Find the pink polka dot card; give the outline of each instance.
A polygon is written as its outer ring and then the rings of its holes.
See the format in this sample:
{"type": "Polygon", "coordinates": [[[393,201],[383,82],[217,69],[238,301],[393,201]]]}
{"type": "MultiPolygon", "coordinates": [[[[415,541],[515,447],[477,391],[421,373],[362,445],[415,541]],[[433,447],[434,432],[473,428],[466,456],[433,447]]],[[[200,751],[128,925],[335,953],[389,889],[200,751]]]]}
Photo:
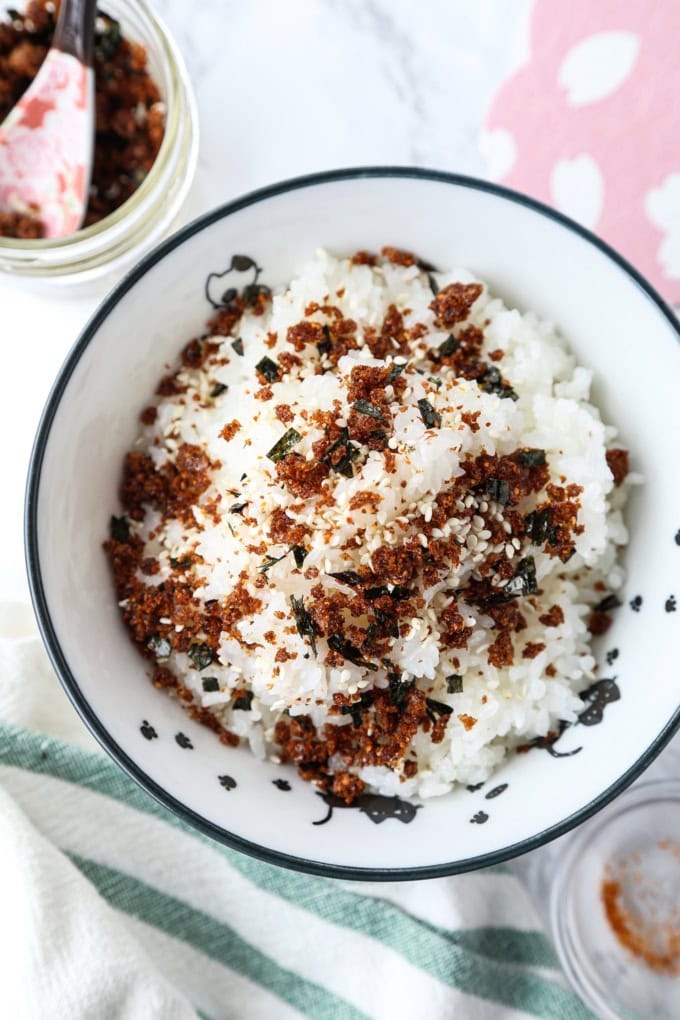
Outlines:
{"type": "Polygon", "coordinates": [[[523,191],[559,209],[603,237],[632,262],[670,302],[680,305],[680,0],[573,0],[567,5],[554,0],[535,0],[531,19],[528,61],[501,86],[488,115],[482,142],[491,176],[508,186],[523,191]]]}

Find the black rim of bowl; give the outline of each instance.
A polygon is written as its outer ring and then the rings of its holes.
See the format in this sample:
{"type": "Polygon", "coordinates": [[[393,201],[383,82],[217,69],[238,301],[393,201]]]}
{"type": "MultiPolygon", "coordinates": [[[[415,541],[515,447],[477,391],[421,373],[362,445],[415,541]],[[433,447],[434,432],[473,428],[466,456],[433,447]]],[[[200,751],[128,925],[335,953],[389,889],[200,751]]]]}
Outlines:
{"type": "Polygon", "coordinates": [[[37,515],[42,464],[51,426],[73,371],[100,326],[124,295],[157,263],[185,241],[208,226],[248,206],[294,190],[362,178],[401,178],[449,184],[492,194],[535,211],[581,237],[607,255],[646,296],[680,339],[680,325],[659,294],[626,259],[588,230],[553,209],[521,193],[474,178],[441,171],[407,167],[377,166],[335,170],[298,177],[255,190],[192,221],[148,254],[114,288],[87,323],[59,371],[40,420],[29,463],[25,510],[25,550],[30,591],[40,631],[55,670],[72,704],[93,735],[119,766],[153,798],[180,817],[184,822],[221,843],[271,864],[332,878],[374,881],[401,881],[442,877],[494,865],[535,849],[564,834],[596,813],[629,786],[652,762],[680,726],[680,707],[645,752],[618,780],[582,808],[555,825],[524,840],[486,854],[447,863],[419,867],[373,868],[337,865],[290,855],[245,840],[202,817],[159,786],[120,748],[90,706],[69,667],[54,630],[42,580],[37,529],[37,515]]]}

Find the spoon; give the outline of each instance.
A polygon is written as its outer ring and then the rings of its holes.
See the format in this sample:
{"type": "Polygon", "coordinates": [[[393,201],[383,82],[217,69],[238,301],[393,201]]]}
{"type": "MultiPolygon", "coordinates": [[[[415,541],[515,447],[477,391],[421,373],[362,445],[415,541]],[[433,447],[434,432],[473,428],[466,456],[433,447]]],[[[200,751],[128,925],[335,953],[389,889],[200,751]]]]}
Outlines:
{"type": "Polygon", "coordinates": [[[93,48],[96,0],[62,0],[52,44],[33,82],[0,126],[0,209],[34,216],[42,221],[45,238],[62,238],[74,233],[81,225],[86,210],[92,164],[94,129],[94,89],[93,48]]]}

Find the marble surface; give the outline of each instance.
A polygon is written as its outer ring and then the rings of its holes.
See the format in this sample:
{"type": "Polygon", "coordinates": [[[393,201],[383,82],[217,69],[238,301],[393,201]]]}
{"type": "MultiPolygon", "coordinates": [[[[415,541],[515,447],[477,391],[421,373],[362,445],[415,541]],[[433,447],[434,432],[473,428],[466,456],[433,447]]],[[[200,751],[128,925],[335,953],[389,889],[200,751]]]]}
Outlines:
{"type": "MultiPolygon", "coordinates": [[[[157,0],[156,6],[172,30],[184,54],[198,99],[202,148],[196,180],[184,215],[185,219],[248,190],[293,175],[336,167],[371,163],[423,165],[482,176],[486,170],[478,149],[479,129],[488,104],[502,76],[523,60],[530,0],[475,0],[430,0],[419,5],[407,0],[264,0],[243,5],[233,0],[203,0],[199,5],[182,0],[157,0]]],[[[0,288],[4,364],[0,379],[0,428],[2,436],[3,480],[0,507],[0,598],[27,599],[21,538],[24,477],[32,439],[43,403],[60,364],[102,294],[101,289],[85,297],[35,295],[2,278],[0,288]]],[[[563,852],[565,840],[559,840],[513,865],[527,882],[540,909],[544,909],[551,875],[563,852]]],[[[680,750],[677,740],[645,777],[678,774],[680,750]]]]}

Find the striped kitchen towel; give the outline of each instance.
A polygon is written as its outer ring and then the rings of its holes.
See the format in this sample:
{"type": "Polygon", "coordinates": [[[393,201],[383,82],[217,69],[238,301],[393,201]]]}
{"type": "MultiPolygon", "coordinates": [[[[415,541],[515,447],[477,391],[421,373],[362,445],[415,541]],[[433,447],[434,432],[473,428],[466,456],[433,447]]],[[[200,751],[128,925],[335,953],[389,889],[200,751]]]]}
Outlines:
{"type": "Polygon", "coordinates": [[[305,1017],[333,1020],[437,1018],[584,1020],[592,1015],[566,987],[553,952],[522,887],[506,868],[420,883],[368,884],[333,881],[289,872],[238,854],[191,830],[142,791],[98,749],[64,697],[42,651],[28,607],[0,606],[0,965],[0,1015],[21,1020],[182,1020],[195,1017],[271,1020],[305,1017]]]}

